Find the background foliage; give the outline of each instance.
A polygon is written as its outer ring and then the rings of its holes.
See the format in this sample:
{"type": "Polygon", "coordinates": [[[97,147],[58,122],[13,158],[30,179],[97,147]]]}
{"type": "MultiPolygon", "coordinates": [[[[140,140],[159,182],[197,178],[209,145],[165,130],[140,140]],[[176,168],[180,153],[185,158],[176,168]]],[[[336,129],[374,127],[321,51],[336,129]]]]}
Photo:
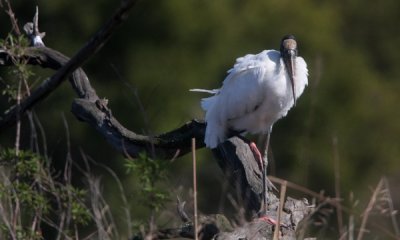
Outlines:
{"type": "MultiPolygon", "coordinates": [[[[132,11],[128,20],[106,46],[83,67],[100,95],[109,99],[113,113],[124,125],[133,130],[149,134],[161,133],[177,127],[192,118],[204,118],[198,102],[203,95],[187,92],[191,88],[217,88],[236,58],[248,53],[257,53],[265,49],[277,48],[283,34],[292,33],[298,38],[300,55],[306,59],[309,67],[309,86],[292,111],[275,125],[272,140],[274,159],[271,168],[271,174],[305,186],[316,191],[323,190],[334,196],[334,180],[333,161],[335,152],[339,155],[342,194],[345,198],[353,191],[365,206],[371,193],[368,187],[375,184],[382,175],[387,176],[393,189],[395,206],[400,206],[400,197],[398,193],[400,142],[400,112],[398,107],[400,87],[400,56],[398,46],[400,35],[398,29],[400,2],[395,0],[378,1],[270,0],[244,1],[234,0],[167,0],[142,0],[132,11]],[[338,140],[337,149],[333,144],[333,138],[338,140]]],[[[62,116],[65,115],[69,128],[72,158],[79,164],[82,150],[93,159],[112,168],[123,181],[132,205],[133,218],[145,220],[149,211],[133,202],[140,180],[127,174],[123,159],[93,130],[73,117],[69,110],[74,94],[66,82],[47,99],[34,108],[45,130],[47,153],[55,165],[63,166],[67,149],[67,138],[62,116]]],[[[109,16],[116,5],[114,1],[99,0],[95,3],[88,1],[24,1],[16,0],[11,3],[21,25],[31,20],[34,13],[35,5],[39,6],[41,31],[46,31],[45,44],[70,56],[78,50],[109,16]]],[[[219,194],[223,186],[221,174],[209,150],[200,150],[199,175],[200,211],[215,212],[228,202],[219,194]]],[[[175,189],[172,194],[185,194],[190,187],[191,171],[189,158],[185,157],[169,164],[167,172],[173,173],[166,188],[175,189]]],[[[15,129],[11,127],[8,131],[0,133],[0,148],[14,147],[15,129]]],[[[113,197],[116,192],[112,180],[105,176],[103,185],[112,206],[120,204],[113,197]]],[[[0,37],[5,38],[10,30],[9,20],[5,12],[0,12],[0,37]]],[[[26,148],[29,144],[28,122],[23,122],[22,143],[26,148]]],[[[51,73],[41,70],[32,78],[40,80],[51,73]]],[[[3,96],[0,103],[1,110],[5,111],[9,104],[3,96]]],[[[1,81],[9,79],[2,68],[1,81]]]]}

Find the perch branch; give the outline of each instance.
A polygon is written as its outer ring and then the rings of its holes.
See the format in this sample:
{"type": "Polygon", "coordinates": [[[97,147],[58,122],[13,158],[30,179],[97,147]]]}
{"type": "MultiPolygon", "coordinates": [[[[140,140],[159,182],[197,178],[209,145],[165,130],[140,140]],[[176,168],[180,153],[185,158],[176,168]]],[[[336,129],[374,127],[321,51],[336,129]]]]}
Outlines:
{"type": "MultiPolygon", "coordinates": [[[[79,98],[74,100],[72,107],[72,111],[79,120],[84,121],[97,129],[106,139],[109,143],[126,156],[136,157],[142,151],[150,151],[152,146],[156,146],[156,153],[159,158],[171,158],[174,156],[181,156],[191,151],[191,137],[196,138],[196,147],[203,147],[204,130],[205,124],[194,120],[173,131],[155,136],[148,136],[137,134],[128,130],[123,126],[112,116],[111,111],[107,106],[107,101],[98,97],[87,76],[81,68],[73,72],[69,80],[72,86],[79,98]]],[[[15,62],[24,61],[32,65],[38,65],[45,68],[50,68],[56,70],[69,62],[67,57],[56,51],[45,47],[33,47],[24,49],[24,54],[18,55],[14,55],[9,51],[4,51],[0,52],[0,66],[12,66],[15,62]]],[[[19,105],[21,109],[28,109],[47,96],[44,92],[50,92],[55,90],[57,84],[52,79],[46,80],[41,84],[19,105]]],[[[0,131],[14,123],[13,118],[16,112],[15,107],[2,116],[0,120],[0,131]]]]}

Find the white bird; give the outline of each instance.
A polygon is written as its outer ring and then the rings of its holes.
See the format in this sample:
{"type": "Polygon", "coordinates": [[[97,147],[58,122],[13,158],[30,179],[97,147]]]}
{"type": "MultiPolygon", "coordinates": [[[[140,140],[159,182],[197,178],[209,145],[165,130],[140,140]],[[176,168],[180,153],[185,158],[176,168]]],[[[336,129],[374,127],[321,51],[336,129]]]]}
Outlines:
{"type": "MultiPolygon", "coordinates": [[[[307,65],[304,59],[298,56],[297,43],[293,35],[287,35],[281,40],[280,51],[274,50],[265,50],[258,54],[249,54],[243,57],[238,58],[232,69],[229,70],[221,88],[212,90],[194,89],[190,91],[208,92],[214,96],[202,99],[201,104],[202,108],[206,111],[205,120],[206,122],[205,143],[208,148],[215,148],[227,139],[232,131],[243,133],[262,134],[267,134],[267,144],[266,148],[268,148],[270,132],[274,123],[279,119],[287,115],[288,112],[296,103],[297,98],[303,93],[305,87],[308,83],[308,72],[307,65]]],[[[255,153],[262,167],[262,161],[261,154],[255,146],[251,148],[255,153]]],[[[266,198],[266,185],[264,180],[264,198],[266,198]]],[[[264,199],[264,206],[266,209],[266,199],[264,199]]]]}

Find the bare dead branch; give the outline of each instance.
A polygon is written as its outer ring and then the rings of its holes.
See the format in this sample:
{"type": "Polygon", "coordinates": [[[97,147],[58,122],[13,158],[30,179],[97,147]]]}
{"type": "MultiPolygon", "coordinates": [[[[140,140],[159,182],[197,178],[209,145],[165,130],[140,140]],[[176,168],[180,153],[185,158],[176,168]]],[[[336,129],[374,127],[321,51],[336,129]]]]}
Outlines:
{"type": "Polygon", "coordinates": [[[183,203],[177,195],[177,210],[178,214],[180,217],[183,223],[187,223],[191,221],[184,209],[184,207],[186,203],[186,201],[183,201],[183,203]]]}
{"type": "MultiPolygon", "coordinates": [[[[87,76],[81,68],[73,72],[69,80],[78,97],[72,104],[72,111],[79,120],[84,121],[98,130],[106,139],[109,143],[126,156],[136,157],[141,152],[149,150],[153,144],[156,146],[156,155],[161,158],[171,158],[175,156],[181,156],[189,152],[191,147],[191,137],[196,138],[198,148],[204,146],[203,141],[205,124],[194,120],[173,131],[156,136],[148,136],[137,134],[128,130],[124,127],[115,119],[107,105],[107,101],[98,97],[87,76]]],[[[23,55],[13,56],[11,52],[6,51],[0,52],[0,66],[12,66],[17,61],[23,61],[33,65],[38,65],[45,68],[58,69],[68,62],[68,58],[56,51],[45,47],[33,48],[26,48],[23,55]]],[[[28,109],[46,96],[57,87],[57,81],[53,81],[53,76],[39,85],[35,90],[31,92],[31,95],[22,101],[19,107],[24,110],[28,109]]],[[[14,123],[13,119],[16,112],[15,106],[0,118],[0,131],[14,123]]]]}
{"type": "MultiPolygon", "coordinates": [[[[0,51],[0,66],[11,66],[15,64],[15,62],[25,62],[32,65],[39,65],[45,68],[59,69],[68,62],[68,58],[56,51],[43,47],[38,48],[28,48],[24,49],[24,54],[14,56],[12,52],[5,50],[0,51]]],[[[62,80],[57,72],[53,77],[44,81],[32,92],[30,96],[23,100],[18,107],[15,105],[2,116],[0,118],[0,131],[5,128],[15,123],[16,117],[19,114],[23,114],[37,103],[48,96],[53,91],[58,87],[62,80]]],[[[85,79],[86,75],[80,68],[73,73],[71,80],[80,79],[80,83],[74,82],[71,83],[80,98],[81,97],[92,96],[90,91],[94,91],[89,82],[85,79]],[[88,91],[83,91],[82,84],[89,84],[87,87],[88,91]]]]}
{"type": "Polygon", "coordinates": [[[374,191],[366,208],[363,214],[362,220],[359,232],[357,238],[357,240],[361,240],[362,239],[365,232],[367,230],[366,227],[369,216],[373,208],[373,207],[377,200],[377,197],[382,188],[384,184],[384,180],[382,179],[381,179],[378,184],[374,191]]]}
{"type": "Polygon", "coordinates": [[[94,103],[84,99],[75,99],[72,106],[72,111],[78,119],[86,122],[97,130],[113,147],[126,156],[136,158],[138,154],[145,151],[152,156],[153,152],[157,158],[166,159],[170,159],[174,157],[178,157],[186,154],[191,151],[191,138],[197,138],[196,148],[204,147],[203,141],[204,137],[205,124],[204,123],[193,120],[185,124],[179,128],[166,133],[155,136],[140,135],[127,129],[123,126],[112,116],[111,111],[98,100],[94,103]]]}
{"type": "MultiPolygon", "coordinates": [[[[5,0],[5,1],[7,5],[7,10],[5,10],[5,11],[9,17],[12,25],[12,31],[14,31],[17,36],[21,35],[21,32],[18,26],[18,22],[12,9],[11,4],[9,0],[5,0]]],[[[3,7],[2,5],[1,7],[3,7]]]]}
{"type": "Polygon", "coordinates": [[[39,30],[38,22],[39,16],[39,11],[37,5],[36,7],[36,11],[35,15],[33,19],[33,22],[29,22],[25,24],[23,29],[30,40],[31,44],[31,46],[37,47],[41,47],[45,46],[43,40],[41,40],[45,37],[46,33],[44,32],[41,33],[39,30]]]}
{"type": "MultiPolygon", "coordinates": [[[[71,59],[64,64],[62,64],[60,70],[48,80],[41,85],[43,87],[36,89],[38,90],[22,102],[19,108],[14,107],[1,118],[0,123],[0,129],[4,127],[15,123],[17,114],[23,114],[38,102],[46,97],[66,79],[70,75],[99,50],[100,50],[109,39],[116,29],[126,18],[129,11],[138,0],[125,0],[127,1],[122,1],[120,6],[110,19],[105,24],[71,59]]],[[[90,91],[84,93],[85,94],[84,98],[93,99],[90,91]]],[[[74,85],[79,88],[84,87],[85,86],[74,85]]],[[[79,89],[81,94],[83,93],[83,89],[79,89]]],[[[0,51],[1,54],[5,51],[0,51]]]]}

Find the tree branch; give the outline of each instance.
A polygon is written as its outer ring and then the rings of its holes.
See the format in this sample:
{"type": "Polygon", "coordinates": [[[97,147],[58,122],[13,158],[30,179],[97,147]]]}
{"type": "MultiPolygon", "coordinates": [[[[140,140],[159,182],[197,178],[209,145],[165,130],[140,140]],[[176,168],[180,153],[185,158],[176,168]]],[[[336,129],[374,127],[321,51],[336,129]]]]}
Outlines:
{"type": "MultiPolygon", "coordinates": [[[[5,1],[7,5],[7,10],[5,10],[5,11],[9,17],[12,25],[12,31],[14,31],[17,36],[21,35],[21,31],[20,31],[18,26],[18,22],[12,9],[11,4],[9,0],[5,0],[5,1]]],[[[1,2],[0,0],[0,6],[3,7],[1,2]]]]}
{"type": "MultiPolygon", "coordinates": [[[[0,120],[0,130],[5,127],[14,124],[18,115],[22,116],[25,112],[47,96],[56,88],[72,73],[81,66],[82,66],[84,62],[92,56],[105,45],[104,44],[108,41],[115,30],[126,18],[129,10],[133,7],[137,0],[126,0],[121,2],[120,6],[114,14],[96,34],[87,42],[85,46],[78,51],[69,61],[61,65],[62,67],[58,70],[56,74],[46,81],[30,96],[21,103],[19,107],[14,107],[7,112],[0,120]]],[[[89,89],[92,89],[91,86],[79,85],[86,82],[80,82],[73,85],[75,89],[78,93],[79,97],[84,97],[93,100],[95,97],[89,89]],[[83,88],[87,88],[85,92],[83,88]]],[[[1,53],[7,53],[4,49],[1,53]]]]}
{"type": "Polygon", "coordinates": [[[45,32],[41,33],[39,30],[38,22],[39,16],[39,11],[37,5],[36,7],[36,11],[35,15],[33,19],[33,22],[29,22],[24,25],[24,30],[26,34],[30,40],[31,44],[31,46],[40,47],[41,47],[45,46],[42,39],[44,38],[46,34],[45,32]]]}
{"type": "Polygon", "coordinates": [[[204,147],[203,138],[204,140],[205,124],[194,120],[189,122],[177,129],[155,136],[151,136],[141,135],[134,132],[130,131],[123,126],[113,117],[109,108],[103,104],[103,100],[99,100],[94,103],[84,99],[75,99],[72,105],[72,111],[77,118],[86,122],[97,130],[113,147],[126,156],[137,157],[139,153],[146,151],[151,156],[155,156],[162,159],[169,159],[184,155],[191,151],[191,139],[196,138],[196,148],[204,147]]]}

